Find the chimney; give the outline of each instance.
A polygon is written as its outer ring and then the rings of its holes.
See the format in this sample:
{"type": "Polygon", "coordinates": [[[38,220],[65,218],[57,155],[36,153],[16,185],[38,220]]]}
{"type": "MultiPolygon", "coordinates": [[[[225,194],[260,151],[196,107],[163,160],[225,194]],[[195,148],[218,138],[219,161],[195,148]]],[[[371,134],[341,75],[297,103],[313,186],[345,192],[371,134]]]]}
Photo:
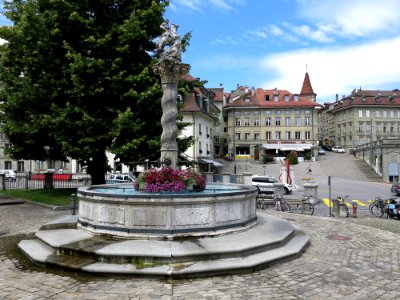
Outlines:
{"type": "Polygon", "coordinates": [[[336,102],[337,102],[339,98],[337,97],[339,97],[337,93],[336,96],[336,102]]]}

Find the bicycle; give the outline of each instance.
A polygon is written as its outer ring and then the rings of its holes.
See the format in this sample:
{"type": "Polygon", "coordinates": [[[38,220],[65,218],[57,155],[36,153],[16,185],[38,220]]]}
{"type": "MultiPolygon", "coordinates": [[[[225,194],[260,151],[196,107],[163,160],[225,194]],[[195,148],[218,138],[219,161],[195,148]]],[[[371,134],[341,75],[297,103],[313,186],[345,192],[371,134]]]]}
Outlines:
{"type": "Polygon", "coordinates": [[[308,195],[309,196],[304,195],[302,201],[302,210],[303,214],[313,215],[314,211],[314,205],[310,202],[310,198],[312,198],[312,196],[308,195]]]}
{"type": "MultiPolygon", "coordinates": [[[[338,217],[340,217],[341,213],[342,212],[346,218],[349,216],[349,211],[346,202],[346,198],[347,200],[349,199],[349,195],[345,196],[338,196],[333,200],[337,200],[335,201],[331,201],[334,203],[337,201],[337,205],[338,205],[337,209],[338,217]]],[[[334,211],[336,210],[334,209],[332,213],[332,216],[335,217],[334,211]]],[[[335,208],[335,204],[334,207],[335,208]]]]}
{"type": "Polygon", "coordinates": [[[385,214],[386,214],[386,218],[388,217],[387,212],[387,204],[388,200],[384,200],[380,197],[376,197],[374,201],[369,205],[369,209],[370,213],[376,217],[381,217],[385,214]]]}
{"type": "Polygon", "coordinates": [[[290,211],[290,207],[288,203],[284,200],[284,198],[277,195],[274,198],[274,202],[276,210],[281,211],[290,211]]]}

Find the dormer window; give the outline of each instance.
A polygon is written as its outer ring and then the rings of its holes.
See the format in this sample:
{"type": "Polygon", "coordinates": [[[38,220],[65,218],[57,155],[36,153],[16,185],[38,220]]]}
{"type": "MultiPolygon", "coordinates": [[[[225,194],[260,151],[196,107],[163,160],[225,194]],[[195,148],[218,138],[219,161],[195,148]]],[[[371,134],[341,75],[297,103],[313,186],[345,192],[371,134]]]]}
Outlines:
{"type": "Polygon", "coordinates": [[[295,94],[294,97],[294,101],[296,101],[296,103],[299,99],[299,95],[295,94]]]}
{"type": "Polygon", "coordinates": [[[245,98],[244,101],[246,103],[250,103],[250,98],[245,98]]]}
{"type": "Polygon", "coordinates": [[[284,97],[284,101],[289,101],[290,98],[289,95],[285,95],[284,97]]]}
{"type": "Polygon", "coordinates": [[[366,102],[367,101],[367,97],[366,96],[362,96],[361,99],[362,102],[366,102]]]}
{"type": "Polygon", "coordinates": [[[270,99],[269,100],[269,95],[265,95],[265,101],[269,101],[270,99]]]}
{"type": "Polygon", "coordinates": [[[380,102],[381,100],[381,99],[380,95],[375,96],[374,98],[376,102],[380,102]]]}
{"type": "Polygon", "coordinates": [[[279,99],[279,95],[274,95],[274,101],[278,101],[279,99]]]}

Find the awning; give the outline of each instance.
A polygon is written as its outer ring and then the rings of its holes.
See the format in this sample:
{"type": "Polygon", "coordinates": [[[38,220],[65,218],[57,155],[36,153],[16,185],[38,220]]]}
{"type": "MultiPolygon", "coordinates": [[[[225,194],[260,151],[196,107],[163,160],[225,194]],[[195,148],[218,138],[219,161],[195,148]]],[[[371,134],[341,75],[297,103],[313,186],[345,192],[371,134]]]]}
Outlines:
{"type": "Polygon", "coordinates": [[[283,151],[302,151],[311,149],[314,146],[311,144],[290,144],[276,143],[272,144],[263,144],[261,148],[268,149],[276,150],[277,149],[283,151]]]}
{"type": "Polygon", "coordinates": [[[206,163],[211,164],[212,164],[216,167],[224,167],[224,165],[216,161],[209,159],[202,159],[200,160],[206,163]]]}

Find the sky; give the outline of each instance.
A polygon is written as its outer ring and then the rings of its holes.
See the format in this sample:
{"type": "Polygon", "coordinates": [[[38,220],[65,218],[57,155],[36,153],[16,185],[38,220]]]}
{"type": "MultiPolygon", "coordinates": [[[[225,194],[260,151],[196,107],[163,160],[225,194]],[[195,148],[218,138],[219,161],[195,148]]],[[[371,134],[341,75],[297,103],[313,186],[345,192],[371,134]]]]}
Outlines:
{"type": "Polygon", "coordinates": [[[334,102],[336,93],[340,97],[351,94],[353,89],[372,90],[389,90],[400,89],[400,0],[199,0],[172,0],[164,17],[180,26],[178,31],[181,36],[190,31],[192,36],[189,46],[183,56],[182,61],[191,65],[190,75],[208,81],[206,87],[210,88],[223,86],[226,92],[230,92],[240,85],[251,87],[269,89],[277,88],[287,90],[292,93],[300,93],[305,73],[309,74],[312,86],[319,103],[334,102]]]}
{"type": "MultiPolygon", "coordinates": [[[[223,86],[226,92],[230,92],[240,85],[251,87],[269,89],[277,88],[287,90],[292,93],[300,93],[305,73],[309,73],[313,89],[317,96],[317,101],[321,103],[334,101],[336,95],[349,95],[353,89],[369,90],[373,89],[388,90],[400,89],[400,0],[395,0],[171,0],[165,16],[172,23],[179,25],[178,33],[182,36],[190,31],[192,35],[189,45],[181,60],[191,66],[190,75],[208,81],[206,87],[210,88],[223,86]]],[[[0,25],[11,24],[0,14],[0,25]]]]}

